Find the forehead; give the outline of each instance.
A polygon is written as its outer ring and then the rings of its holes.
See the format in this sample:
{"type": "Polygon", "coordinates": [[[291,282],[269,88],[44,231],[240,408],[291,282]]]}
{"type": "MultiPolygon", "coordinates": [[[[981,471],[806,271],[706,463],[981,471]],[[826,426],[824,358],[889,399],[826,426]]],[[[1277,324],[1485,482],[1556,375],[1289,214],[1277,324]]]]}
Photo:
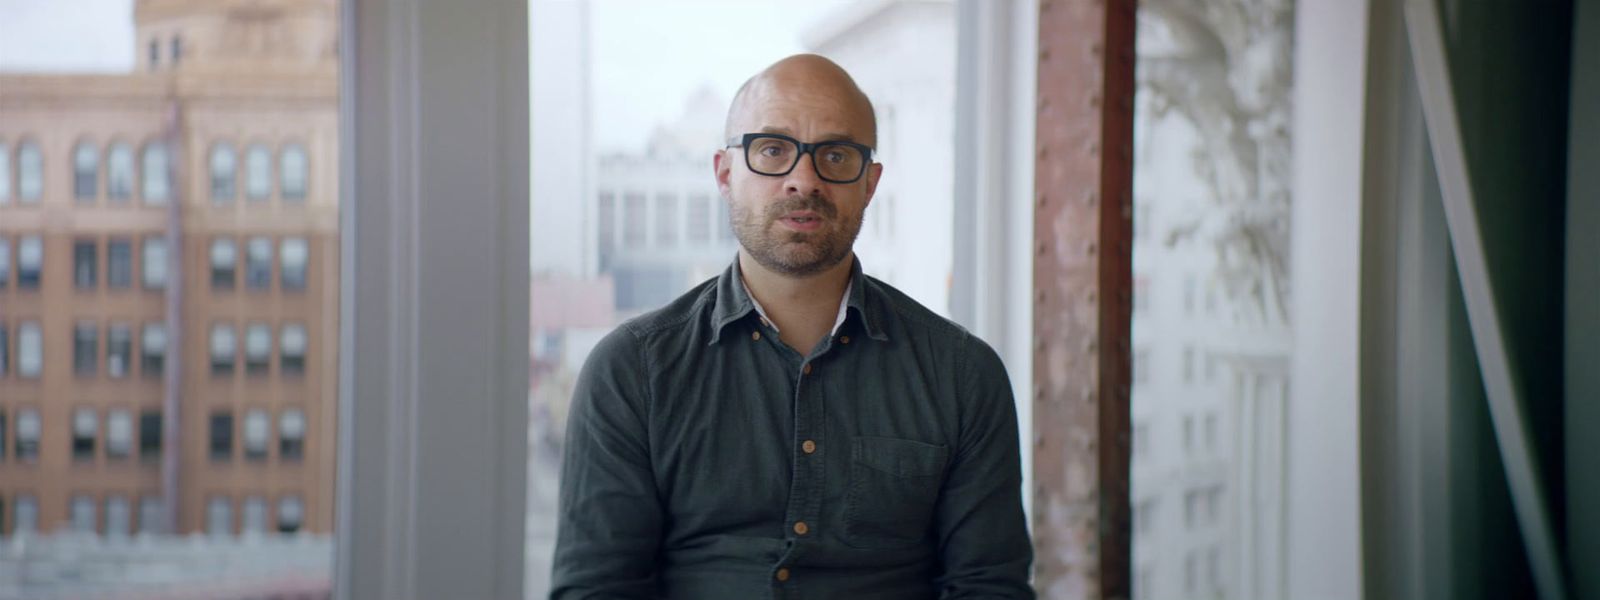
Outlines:
{"type": "Polygon", "coordinates": [[[870,106],[866,106],[863,98],[846,91],[826,89],[828,86],[804,87],[778,85],[765,86],[752,92],[744,101],[739,122],[744,132],[768,132],[783,133],[813,141],[820,139],[842,139],[870,144],[874,133],[870,106]]]}

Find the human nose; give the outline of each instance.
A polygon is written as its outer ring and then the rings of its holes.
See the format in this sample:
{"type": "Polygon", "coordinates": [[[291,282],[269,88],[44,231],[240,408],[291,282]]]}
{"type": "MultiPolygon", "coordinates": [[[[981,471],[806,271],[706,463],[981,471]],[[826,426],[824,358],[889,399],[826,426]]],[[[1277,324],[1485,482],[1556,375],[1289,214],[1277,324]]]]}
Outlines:
{"type": "Polygon", "coordinates": [[[809,151],[799,156],[795,165],[786,177],[784,182],[786,194],[804,196],[821,195],[823,183],[817,172],[814,161],[814,155],[809,151]]]}

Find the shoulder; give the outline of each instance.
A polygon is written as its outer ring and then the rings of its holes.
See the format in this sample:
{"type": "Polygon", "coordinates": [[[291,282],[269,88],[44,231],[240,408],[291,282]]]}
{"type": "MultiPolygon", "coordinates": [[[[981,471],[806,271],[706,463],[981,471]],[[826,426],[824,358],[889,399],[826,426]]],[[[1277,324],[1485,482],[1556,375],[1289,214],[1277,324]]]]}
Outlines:
{"type": "Polygon", "coordinates": [[[919,343],[924,343],[952,351],[959,357],[980,362],[999,364],[999,357],[989,344],[959,324],[933,311],[898,289],[876,278],[868,276],[865,280],[868,287],[867,299],[871,310],[877,313],[874,317],[884,321],[886,327],[919,343]]]}

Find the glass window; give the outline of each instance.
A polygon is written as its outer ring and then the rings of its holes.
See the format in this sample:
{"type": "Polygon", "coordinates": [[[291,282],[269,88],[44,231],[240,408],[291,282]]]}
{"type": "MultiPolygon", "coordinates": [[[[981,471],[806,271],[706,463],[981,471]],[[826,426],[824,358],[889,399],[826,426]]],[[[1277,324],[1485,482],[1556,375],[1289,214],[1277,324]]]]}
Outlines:
{"type": "Polygon", "coordinates": [[[678,242],[680,226],[677,195],[672,194],[662,194],[657,197],[655,218],[656,222],[656,245],[665,248],[674,247],[678,242]]]}
{"type": "Polygon", "coordinates": [[[215,324],[212,328],[210,338],[211,371],[215,375],[232,375],[234,368],[237,341],[234,326],[227,324],[215,324]]]}
{"type": "Polygon", "coordinates": [[[140,498],[139,533],[145,535],[150,535],[164,533],[167,529],[164,524],[166,520],[164,507],[159,497],[150,496],[140,498]]]}
{"type": "Polygon", "coordinates": [[[99,352],[98,335],[98,325],[93,322],[79,322],[74,329],[74,343],[73,347],[74,357],[74,374],[81,376],[94,376],[98,370],[98,362],[97,357],[99,352]]]}
{"type": "Polygon", "coordinates": [[[18,287],[24,289],[35,289],[39,287],[42,274],[43,250],[43,242],[41,237],[37,235],[28,235],[21,238],[18,245],[18,287]]]}
{"type": "Polygon", "coordinates": [[[247,148],[245,157],[246,187],[246,197],[251,200],[266,200],[271,194],[271,158],[269,150],[265,146],[258,144],[253,144],[247,148]]]}
{"type": "Polygon", "coordinates": [[[176,66],[183,55],[183,46],[181,38],[175,35],[169,41],[171,63],[176,66]]]}
{"type": "Polygon", "coordinates": [[[710,196],[703,194],[696,194],[689,197],[688,206],[687,241],[691,244],[707,244],[710,240],[712,228],[711,219],[712,209],[710,196]]]}
{"type": "Polygon", "coordinates": [[[280,442],[279,455],[280,460],[298,460],[302,458],[306,425],[304,413],[298,409],[289,409],[280,414],[279,435],[280,442]]]}
{"type": "Polygon", "coordinates": [[[143,153],[142,194],[145,202],[154,205],[164,205],[170,200],[171,192],[171,179],[168,152],[164,144],[157,142],[151,142],[145,146],[143,153]]]}
{"type": "Polygon", "coordinates": [[[247,326],[245,343],[246,349],[246,373],[250,375],[265,375],[269,370],[271,351],[271,329],[268,325],[260,323],[254,323],[247,326]]]}
{"type": "Polygon", "coordinates": [[[212,461],[230,461],[233,456],[233,415],[229,412],[217,412],[210,416],[209,454],[212,461]]]}
{"type": "Polygon", "coordinates": [[[307,342],[306,331],[304,325],[296,323],[284,325],[281,332],[280,347],[280,372],[285,375],[299,375],[304,373],[307,342]]]}
{"type": "Polygon", "coordinates": [[[166,286],[168,254],[166,238],[158,236],[145,237],[143,244],[142,277],[143,286],[147,289],[162,289],[166,286]]]}
{"type": "Polygon", "coordinates": [[[132,249],[130,240],[113,238],[107,243],[108,257],[108,273],[107,286],[111,288],[126,288],[131,287],[133,277],[132,272],[132,249]]]}
{"type": "Polygon", "coordinates": [[[133,431],[132,413],[126,409],[113,409],[108,412],[107,425],[107,436],[106,453],[109,458],[126,458],[132,453],[133,431]]]}
{"type": "Polygon", "coordinates": [[[244,424],[244,438],[245,458],[253,460],[264,460],[267,456],[270,434],[270,421],[266,410],[253,409],[246,413],[244,424]]]}
{"type": "Polygon", "coordinates": [[[89,141],[79,142],[75,148],[73,156],[73,187],[75,199],[82,202],[95,200],[98,194],[99,149],[89,141]]]}
{"type": "MultiPolygon", "coordinates": [[[[7,327],[4,322],[0,322],[0,378],[2,378],[10,371],[10,354],[9,337],[7,327]]],[[[0,453],[3,453],[3,442],[0,442],[0,453]]],[[[0,430],[4,430],[1,426],[0,430]]]]}
{"type": "Polygon", "coordinates": [[[72,424],[72,454],[74,460],[92,460],[95,454],[96,440],[98,436],[98,414],[92,409],[84,408],[74,410],[72,424]]]}
{"type": "Polygon", "coordinates": [[[247,241],[246,282],[247,287],[258,290],[269,289],[271,285],[273,244],[270,238],[262,237],[252,237],[247,241]]]}
{"type": "Polygon", "coordinates": [[[211,287],[215,290],[230,290],[234,288],[236,276],[237,252],[236,242],[231,238],[222,237],[213,239],[211,246],[210,257],[212,275],[211,280],[211,287]]]}
{"type": "Polygon", "coordinates": [[[0,289],[9,288],[11,268],[11,246],[7,236],[0,235],[0,289]]]}
{"type": "MultiPolygon", "coordinates": [[[[0,407],[0,461],[3,461],[7,453],[7,445],[9,434],[7,417],[3,407],[0,407]]],[[[3,533],[4,517],[3,510],[0,510],[0,533],[3,533]]]]}
{"type": "Polygon", "coordinates": [[[152,38],[147,45],[147,59],[150,70],[154,70],[158,66],[160,54],[159,42],[152,38]]]}
{"type": "Polygon", "coordinates": [[[304,511],[303,502],[299,496],[286,496],[280,499],[278,507],[278,532],[286,534],[292,534],[299,531],[303,523],[304,511]]]}
{"type": "Polygon", "coordinates": [[[127,536],[131,531],[131,511],[128,499],[125,495],[113,494],[106,499],[105,506],[106,534],[113,537],[120,537],[127,536]]]}
{"type": "Polygon", "coordinates": [[[0,141],[0,207],[9,204],[11,200],[11,164],[10,145],[3,141],[0,141]]]}
{"type": "Polygon", "coordinates": [[[70,515],[71,531],[78,533],[96,533],[96,518],[95,501],[90,495],[79,494],[73,496],[70,502],[70,515]]]}
{"type": "Polygon", "coordinates": [[[37,458],[40,437],[42,432],[42,424],[40,416],[36,409],[24,408],[17,411],[16,436],[16,445],[15,456],[21,460],[31,460],[37,458]]]}
{"type": "Polygon", "coordinates": [[[209,535],[221,537],[232,535],[232,508],[230,500],[226,496],[214,495],[207,500],[207,525],[206,530],[209,535]]]}
{"type": "Polygon", "coordinates": [[[163,417],[161,412],[154,410],[147,410],[140,413],[139,437],[140,457],[144,460],[151,460],[159,458],[162,446],[162,437],[163,417]]]}
{"type": "Polygon", "coordinates": [[[21,323],[18,327],[17,371],[20,376],[26,378],[38,378],[42,371],[42,333],[38,322],[29,321],[21,323]]]}
{"type": "Polygon", "coordinates": [[[111,377],[118,378],[125,377],[131,368],[132,353],[131,326],[124,324],[113,324],[107,328],[106,361],[107,374],[111,377]]]}
{"type": "Polygon", "coordinates": [[[218,143],[212,147],[209,161],[211,197],[215,203],[232,202],[236,194],[236,183],[237,160],[236,153],[232,145],[225,143],[218,143]]]}
{"type": "Polygon", "coordinates": [[[305,290],[307,271],[308,253],[308,247],[306,238],[293,237],[283,239],[280,243],[280,287],[285,290],[305,290]]]}
{"type": "Polygon", "coordinates": [[[17,156],[18,166],[18,195],[22,204],[38,204],[42,195],[43,181],[43,162],[42,153],[36,143],[31,141],[23,141],[19,147],[17,156]]]}
{"type": "Polygon", "coordinates": [[[614,193],[608,192],[601,192],[598,196],[597,238],[598,242],[598,250],[603,254],[615,250],[616,218],[616,199],[614,193]]]}
{"type": "Polygon", "coordinates": [[[115,142],[109,149],[107,161],[107,193],[109,198],[114,201],[125,201],[132,197],[134,186],[134,175],[135,171],[132,146],[126,142],[115,142]]]}
{"type": "Polygon", "coordinates": [[[92,289],[97,286],[98,278],[97,268],[98,244],[93,240],[79,240],[74,242],[74,286],[79,289],[92,289]]]}
{"type": "Polygon", "coordinates": [[[303,146],[296,144],[288,144],[283,150],[281,156],[281,187],[280,194],[284,200],[302,200],[306,197],[309,165],[306,152],[303,146]]]}
{"type": "Polygon", "coordinates": [[[14,535],[26,535],[38,532],[38,523],[37,500],[32,494],[19,494],[16,498],[14,513],[14,521],[12,530],[14,535]]]}
{"type": "Polygon", "coordinates": [[[150,323],[145,325],[141,338],[141,366],[142,374],[146,377],[158,377],[163,374],[164,366],[164,360],[167,344],[167,337],[164,323],[150,323]]]}
{"type": "Polygon", "coordinates": [[[646,199],[643,194],[631,192],[624,194],[623,213],[623,243],[625,247],[636,248],[644,245],[647,233],[646,225],[647,209],[646,199]]]}
{"type": "Polygon", "coordinates": [[[268,532],[267,506],[265,498],[260,496],[248,496],[243,500],[242,534],[264,534],[268,532]]]}

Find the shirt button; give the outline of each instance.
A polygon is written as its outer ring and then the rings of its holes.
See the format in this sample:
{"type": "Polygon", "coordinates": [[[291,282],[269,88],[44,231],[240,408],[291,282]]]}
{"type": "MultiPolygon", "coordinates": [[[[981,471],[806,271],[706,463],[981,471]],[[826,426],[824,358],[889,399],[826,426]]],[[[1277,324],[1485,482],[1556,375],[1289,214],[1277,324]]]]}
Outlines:
{"type": "Polygon", "coordinates": [[[843,344],[849,344],[850,340],[849,336],[841,336],[839,341],[843,344]]]}
{"type": "Polygon", "coordinates": [[[790,571],[786,568],[781,568],[776,572],[775,576],[778,581],[783,582],[787,581],[790,576],[790,571]]]}
{"type": "Polygon", "coordinates": [[[807,363],[803,368],[803,373],[807,375],[811,374],[813,369],[811,364],[807,363]]]}
{"type": "Polygon", "coordinates": [[[802,447],[803,452],[807,454],[811,454],[815,452],[816,448],[816,443],[811,440],[807,440],[803,442],[802,447]]]}
{"type": "Polygon", "coordinates": [[[802,521],[797,521],[793,527],[794,532],[798,535],[806,535],[809,529],[806,523],[802,521]]]}
{"type": "Polygon", "coordinates": [[[753,331],[751,335],[751,339],[754,341],[758,341],[759,340],[761,336],[759,331],[753,331]]]}

